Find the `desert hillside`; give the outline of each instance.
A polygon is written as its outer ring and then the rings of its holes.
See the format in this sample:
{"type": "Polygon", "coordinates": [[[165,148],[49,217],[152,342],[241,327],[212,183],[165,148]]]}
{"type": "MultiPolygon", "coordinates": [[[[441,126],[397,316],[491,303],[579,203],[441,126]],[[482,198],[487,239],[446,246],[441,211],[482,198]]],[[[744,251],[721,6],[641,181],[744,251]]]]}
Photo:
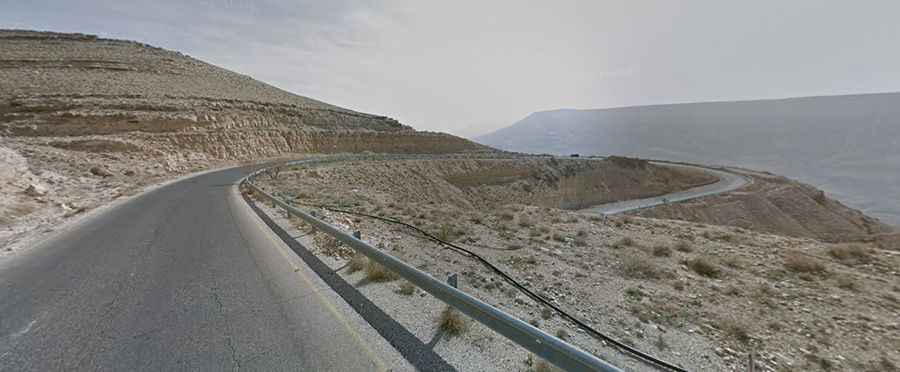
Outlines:
{"type": "Polygon", "coordinates": [[[10,30],[0,30],[0,181],[0,247],[38,226],[51,226],[62,217],[74,215],[122,195],[193,170],[244,161],[306,153],[362,152],[427,153],[482,151],[487,148],[460,138],[440,133],[419,132],[388,117],[359,113],[288,92],[177,52],[130,41],[105,39],[90,35],[10,30]]]}
{"type": "MultiPolygon", "coordinates": [[[[397,219],[480,255],[534,291],[613,338],[692,371],[743,371],[752,352],[757,371],[891,371],[900,363],[896,346],[900,329],[895,315],[900,308],[896,252],[867,243],[827,243],[820,240],[762,233],[742,228],[630,216],[607,217],[561,208],[559,202],[574,189],[569,179],[581,176],[584,183],[600,185],[608,201],[668,191],[664,188],[643,189],[659,180],[660,166],[634,167],[635,161],[530,158],[510,159],[443,158],[393,161],[372,160],[295,166],[274,177],[259,177],[260,186],[348,231],[360,231],[366,241],[439,278],[458,272],[462,289],[629,371],[657,371],[614,349],[523,294],[473,259],[436,243],[413,230],[385,219],[397,219]],[[324,204],[338,209],[313,208],[324,204]]],[[[326,235],[313,230],[298,218],[280,218],[280,223],[369,298],[423,340],[432,340],[436,320],[421,316],[422,311],[440,312],[441,302],[386,274],[375,280],[365,260],[326,235]]],[[[533,356],[471,321],[469,327],[436,343],[435,350],[452,362],[485,370],[535,371],[533,356]]],[[[695,175],[676,172],[666,175],[675,190],[698,180],[695,175]]],[[[281,217],[284,210],[265,207],[271,216],[281,217]]],[[[753,186],[771,189],[780,180],[773,176],[772,185],[753,186]]]]}
{"type": "Polygon", "coordinates": [[[884,248],[900,249],[893,227],[882,222],[827,196],[823,191],[809,185],[768,173],[731,168],[731,170],[751,179],[751,183],[738,190],[718,195],[640,210],[632,213],[643,217],[682,220],[708,224],[738,227],[778,235],[809,238],[830,242],[874,242],[884,248]]]}
{"type": "Polygon", "coordinates": [[[484,144],[507,150],[535,153],[552,153],[613,154],[699,163],[733,165],[765,170],[820,187],[829,195],[892,225],[900,225],[900,171],[900,115],[900,93],[798,98],[771,100],[678,104],[583,110],[558,110],[537,112],[508,127],[475,139],[484,144]]]}

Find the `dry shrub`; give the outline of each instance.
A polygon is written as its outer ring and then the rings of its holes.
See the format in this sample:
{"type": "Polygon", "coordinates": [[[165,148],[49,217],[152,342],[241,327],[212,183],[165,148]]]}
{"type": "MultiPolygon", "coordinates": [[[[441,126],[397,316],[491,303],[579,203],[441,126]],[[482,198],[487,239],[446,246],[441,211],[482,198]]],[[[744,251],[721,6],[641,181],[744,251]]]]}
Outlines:
{"type": "Polygon", "coordinates": [[[723,330],[725,333],[741,343],[748,343],[751,339],[749,332],[746,325],[744,323],[733,318],[728,318],[720,321],[718,323],[719,328],[723,330]]]}
{"type": "Polygon", "coordinates": [[[825,273],[826,269],[824,266],[813,258],[802,254],[798,252],[790,252],[785,256],[784,263],[784,267],[790,271],[797,273],[806,273],[808,274],[813,273],[818,274],[825,273]]]}
{"type": "Polygon", "coordinates": [[[534,372],[556,372],[560,370],[554,366],[543,360],[539,360],[539,361],[535,363],[534,370],[534,372]]]}
{"type": "Polygon", "coordinates": [[[632,256],[628,256],[623,261],[621,265],[621,269],[624,275],[624,276],[635,279],[657,279],[661,277],[661,271],[653,262],[632,256]]]}
{"type": "Polygon", "coordinates": [[[847,244],[843,245],[833,246],[828,249],[828,254],[839,261],[850,264],[863,264],[871,262],[873,258],[867,248],[861,245],[855,244],[847,244]]]}
{"type": "Polygon", "coordinates": [[[633,238],[629,237],[623,237],[614,243],[613,246],[615,248],[627,247],[631,247],[636,245],[636,243],[633,238]]]}
{"type": "Polygon", "coordinates": [[[712,278],[718,278],[721,273],[718,267],[706,259],[702,257],[698,257],[686,261],[686,265],[693,271],[698,274],[705,277],[712,278]]]}
{"type": "Polygon", "coordinates": [[[668,246],[662,245],[658,245],[654,247],[652,252],[654,256],[659,257],[667,257],[671,256],[672,252],[672,251],[668,246]]]}
{"type": "Polygon", "coordinates": [[[526,214],[520,214],[518,218],[518,222],[519,226],[524,227],[530,227],[534,225],[530,216],[526,214]]]}
{"type": "Polygon", "coordinates": [[[682,241],[677,242],[674,248],[678,251],[688,253],[693,251],[693,249],[690,242],[689,242],[685,240],[680,240],[682,241]]]}
{"type": "Polygon", "coordinates": [[[845,275],[837,278],[836,282],[838,287],[844,289],[848,290],[853,291],[857,290],[857,282],[850,276],[845,275]]]}
{"type": "Polygon", "coordinates": [[[438,328],[443,332],[449,336],[456,336],[462,334],[467,328],[467,322],[458,311],[448,306],[440,315],[438,319],[438,328]]]}
{"type": "Polygon", "coordinates": [[[562,340],[566,340],[569,336],[569,333],[564,329],[558,329],[556,332],[556,337],[562,340]]]}
{"type": "Polygon", "coordinates": [[[397,274],[389,270],[379,263],[372,260],[368,260],[365,269],[367,279],[374,282],[385,282],[394,280],[398,278],[397,274]]]}
{"type": "Polygon", "coordinates": [[[398,290],[398,293],[408,296],[414,294],[416,290],[416,286],[411,283],[412,282],[404,281],[400,286],[398,290]]]}
{"type": "Polygon", "coordinates": [[[348,273],[354,273],[358,271],[363,270],[366,266],[368,262],[368,258],[364,255],[360,253],[355,253],[357,254],[353,255],[347,265],[347,269],[348,273]]]}

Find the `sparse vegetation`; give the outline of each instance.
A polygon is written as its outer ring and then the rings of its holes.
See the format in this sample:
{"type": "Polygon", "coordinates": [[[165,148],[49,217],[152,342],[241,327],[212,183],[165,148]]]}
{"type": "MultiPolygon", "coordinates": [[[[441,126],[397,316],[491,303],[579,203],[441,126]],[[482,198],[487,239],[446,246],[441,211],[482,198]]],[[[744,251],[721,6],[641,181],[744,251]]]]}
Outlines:
{"type": "Polygon", "coordinates": [[[784,267],[790,271],[797,273],[816,274],[821,274],[826,272],[826,268],[814,258],[805,255],[798,252],[790,252],[785,256],[784,263],[784,267]]]}
{"type": "Polygon", "coordinates": [[[718,322],[718,327],[728,335],[734,339],[742,343],[748,343],[751,339],[749,332],[746,325],[742,322],[736,319],[732,318],[727,318],[718,322]]]}
{"type": "Polygon", "coordinates": [[[416,286],[411,283],[412,282],[404,281],[400,286],[398,290],[398,293],[408,296],[413,295],[416,291],[416,286]]]}
{"type": "Polygon", "coordinates": [[[368,260],[365,268],[366,278],[371,281],[376,282],[385,282],[394,280],[400,277],[395,273],[389,270],[379,263],[372,260],[368,260]]]}
{"type": "Polygon", "coordinates": [[[675,245],[675,249],[680,252],[689,253],[693,251],[693,250],[692,246],[690,242],[686,240],[679,240],[675,245]]]}
{"type": "Polygon", "coordinates": [[[653,251],[652,252],[654,256],[659,257],[667,257],[671,256],[672,252],[671,248],[667,246],[663,245],[658,245],[653,247],[653,251]]]}
{"type": "Polygon", "coordinates": [[[534,372],[555,372],[559,371],[558,369],[547,362],[543,360],[540,360],[535,363],[534,370],[534,372]]]}
{"type": "Polygon", "coordinates": [[[656,340],[654,343],[654,345],[657,349],[658,350],[662,351],[668,349],[668,345],[665,341],[662,335],[658,335],[656,340]]]}
{"type": "Polygon", "coordinates": [[[526,214],[520,214],[518,218],[518,222],[519,226],[524,227],[530,227],[534,225],[530,216],[526,214]]]}
{"type": "Polygon", "coordinates": [[[555,334],[556,337],[560,339],[565,340],[569,338],[569,333],[564,329],[558,329],[555,334]]]}
{"type": "Polygon", "coordinates": [[[720,276],[721,272],[718,267],[711,262],[707,259],[703,257],[697,257],[686,261],[686,265],[693,271],[699,275],[710,278],[717,278],[720,276]]]}
{"type": "Polygon", "coordinates": [[[553,317],[553,310],[547,307],[544,307],[541,311],[541,315],[542,319],[547,320],[553,317]]]}
{"type": "Polygon", "coordinates": [[[624,247],[632,247],[636,245],[636,244],[633,238],[629,237],[624,237],[614,242],[613,247],[618,249],[624,247]]]}
{"type": "Polygon", "coordinates": [[[857,291],[857,282],[851,277],[847,275],[842,275],[836,279],[836,283],[838,287],[844,289],[852,291],[857,291]]]}
{"type": "Polygon", "coordinates": [[[438,328],[448,336],[457,336],[463,333],[467,328],[468,324],[464,317],[456,310],[448,306],[443,310],[438,318],[438,328]]]}
{"type": "Polygon", "coordinates": [[[354,273],[358,271],[363,270],[366,266],[368,262],[368,258],[364,255],[360,253],[357,253],[352,256],[347,265],[347,273],[354,273]]]}
{"type": "Polygon", "coordinates": [[[864,264],[872,261],[872,256],[867,248],[858,244],[844,244],[830,247],[827,252],[832,257],[844,263],[851,264],[864,264]]]}
{"type": "Polygon", "coordinates": [[[628,256],[623,261],[621,265],[621,269],[625,277],[635,279],[657,279],[661,277],[661,270],[651,261],[633,256],[628,256]]]}

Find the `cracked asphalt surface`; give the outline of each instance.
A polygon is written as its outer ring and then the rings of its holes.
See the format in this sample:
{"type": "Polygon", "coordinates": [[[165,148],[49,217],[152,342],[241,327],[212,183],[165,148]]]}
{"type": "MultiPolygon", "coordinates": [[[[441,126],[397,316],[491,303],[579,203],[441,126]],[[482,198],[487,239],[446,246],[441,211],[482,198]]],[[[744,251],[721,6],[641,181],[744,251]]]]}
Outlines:
{"type": "Polygon", "coordinates": [[[31,249],[0,261],[0,370],[34,371],[75,370],[376,370],[395,368],[367,343],[379,341],[361,336],[320,293],[324,290],[307,278],[297,279],[299,267],[276,249],[259,249],[276,243],[231,186],[252,169],[248,167],[214,171],[163,186],[84,219],[31,249]]]}

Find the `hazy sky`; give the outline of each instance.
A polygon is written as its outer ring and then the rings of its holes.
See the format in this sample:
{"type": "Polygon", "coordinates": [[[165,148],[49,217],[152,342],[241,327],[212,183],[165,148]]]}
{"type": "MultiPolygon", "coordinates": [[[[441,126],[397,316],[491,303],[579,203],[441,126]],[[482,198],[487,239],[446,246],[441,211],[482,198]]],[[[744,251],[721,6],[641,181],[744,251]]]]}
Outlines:
{"type": "Polygon", "coordinates": [[[0,27],[93,33],[108,37],[132,39],[175,50],[254,77],[293,92],[360,111],[387,115],[420,129],[449,131],[461,135],[480,134],[512,123],[534,111],[559,108],[599,108],[624,105],[892,91],[900,90],[900,23],[897,19],[900,3],[893,1],[703,1],[473,1],[326,1],[272,0],[257,1],[187,0],[159,0],[136,4],[121,0],[0,0],[0,27]]]}

